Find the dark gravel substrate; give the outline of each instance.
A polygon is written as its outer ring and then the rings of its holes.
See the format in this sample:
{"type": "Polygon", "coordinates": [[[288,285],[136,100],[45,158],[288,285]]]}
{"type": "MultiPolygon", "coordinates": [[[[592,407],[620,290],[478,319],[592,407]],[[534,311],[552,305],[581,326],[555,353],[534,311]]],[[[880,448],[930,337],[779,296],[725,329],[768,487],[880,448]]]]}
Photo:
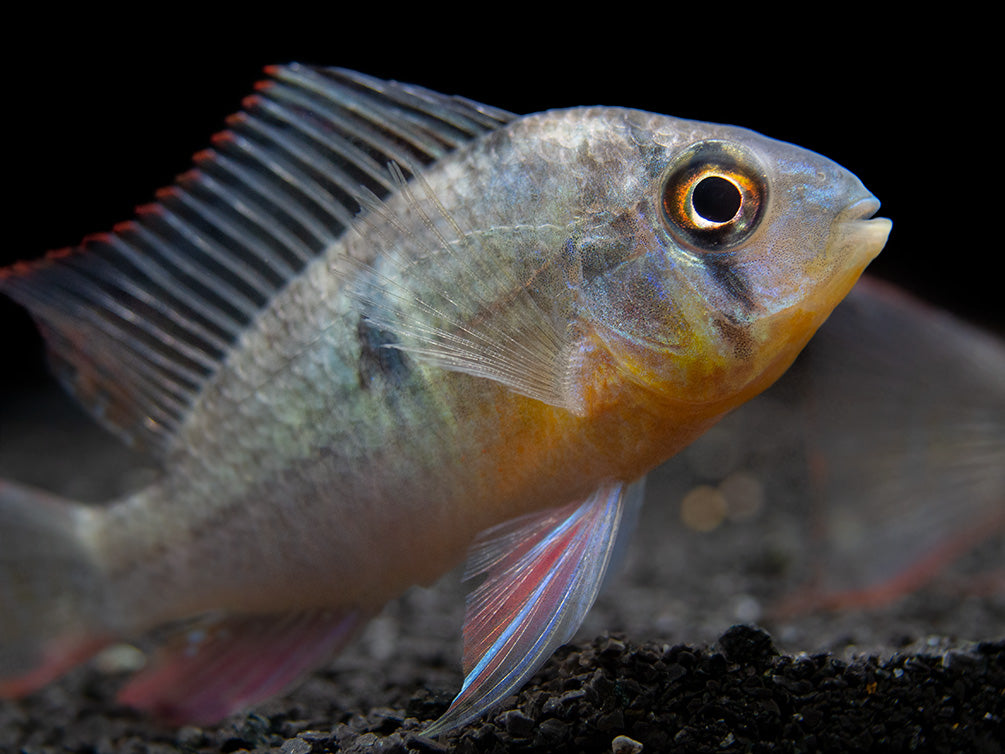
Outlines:
{"type": "Polygon", "coordinates": [[[308,700],[337,678],[318,678],[313,689],[295,695],[283,705],[273,703],[253,714],[234,716],[216,728],[152,729],[148,721],[106,702],[110,681],[93,672],[78,674],[64,685],[24,702],[0,706],[0,750],[34,752],[280,752],[287,754],[334,752],[607,752],[852,752],[1001,752],[1005,732],[1005,640],[949,650],[897,653],[883,663],[870,656],[847,663],[825,654],[791,656],[777,653],[768,633],[738,625],[722,635],[714,648],[634,642],[615,636],[563,648],[531,684],[493,717],[436,741],[420,736],[421,727],[444,711],[451,694],[426,690],[389,699],[389,704],[360,714],[319,709],[308,700]],[[64,695],[79,694],[85,702],[67,710],[64,695]]]}

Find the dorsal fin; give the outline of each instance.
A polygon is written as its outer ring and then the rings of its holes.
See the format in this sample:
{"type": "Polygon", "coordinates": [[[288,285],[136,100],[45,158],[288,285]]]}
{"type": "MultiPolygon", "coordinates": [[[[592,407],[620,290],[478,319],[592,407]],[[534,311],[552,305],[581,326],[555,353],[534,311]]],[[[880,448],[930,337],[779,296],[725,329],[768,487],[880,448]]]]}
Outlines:
{"type": "Polygon", "coordinates": [[[241,112],[228,119],[228,129],[214,137],[211,148],[195,156],[195,167],[157,195],[157,202],[139,208],[134,219],[34,263],[20,263],[0,272],[0,290],[28,308],[44,332],[57,376],[99,420],[135,446],[161,451],[237,337],[290,279],[345,232],[359,208],[356,198],[362,189],[382,198],[394,189],[386,164],[426,165],[515,117],[501,110],[413,86],[379,80],[344,70],[291,65],[267,68],[269,79],[258,85],[241,112]]]}

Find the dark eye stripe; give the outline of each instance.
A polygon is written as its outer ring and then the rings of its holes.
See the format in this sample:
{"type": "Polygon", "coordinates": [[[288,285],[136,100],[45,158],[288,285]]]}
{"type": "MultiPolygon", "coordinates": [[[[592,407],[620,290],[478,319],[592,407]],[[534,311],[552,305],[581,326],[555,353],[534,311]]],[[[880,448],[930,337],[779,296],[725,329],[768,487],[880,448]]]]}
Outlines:
{"type": "Polygon", "coordinates": [[[735,265],[729,255],[708,255],[701,257],[701,261],[714,280],[718,287],[728,294],[732,299],[742,307],[745,313],[752,312],[756,307],[752,292],[747,278],[735,265]]]}

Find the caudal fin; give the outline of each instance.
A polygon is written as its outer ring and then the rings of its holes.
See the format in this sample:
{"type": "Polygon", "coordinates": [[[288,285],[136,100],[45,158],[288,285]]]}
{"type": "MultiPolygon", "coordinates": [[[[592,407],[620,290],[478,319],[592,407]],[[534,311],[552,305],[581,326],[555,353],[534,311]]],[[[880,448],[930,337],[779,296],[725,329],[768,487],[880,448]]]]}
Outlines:
{"type": "Polygon", "coordinates": [[[105,599],[101,576],[87,543],[98,512],[37,490],[0,479],[0,697],[18,696],[31,692],[87,658],[114,638],[101,627],[105,599]]]}

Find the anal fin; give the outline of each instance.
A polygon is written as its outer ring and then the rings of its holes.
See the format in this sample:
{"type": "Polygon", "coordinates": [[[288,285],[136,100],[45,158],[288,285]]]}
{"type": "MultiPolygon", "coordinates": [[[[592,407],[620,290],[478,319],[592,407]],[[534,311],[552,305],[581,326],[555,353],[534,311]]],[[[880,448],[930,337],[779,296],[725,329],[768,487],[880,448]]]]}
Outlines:
{"type": "Polygon", "coordinates": [[[233,712],[252,705],[282,691],[304,674],[335,654],[356,635],[368,618],[360,613],[319,609],[278,615],[227,616],[207,627],[189,630],[158,650],[151,665],[136,676],[119,693],[119,702],[147,711],[171,723],[210,724],[233,712]]]}
{"type": "Polygon", "coordinates": [[[446,713],[423,732],[427,735],[437,735],[474,720],[522,685],[549,658],[553,651],[572,637],[600,591],[620,539],[619,530],[622,519],[633,520],[632,512],[641,501],[642,482],[629,486],[615,481],[602,484],[589,498],[499,525],[483,533],[471,549],[466,578],[484,577],[484,581],[468,595],[464,632],[464,685],[446,713]]]}

